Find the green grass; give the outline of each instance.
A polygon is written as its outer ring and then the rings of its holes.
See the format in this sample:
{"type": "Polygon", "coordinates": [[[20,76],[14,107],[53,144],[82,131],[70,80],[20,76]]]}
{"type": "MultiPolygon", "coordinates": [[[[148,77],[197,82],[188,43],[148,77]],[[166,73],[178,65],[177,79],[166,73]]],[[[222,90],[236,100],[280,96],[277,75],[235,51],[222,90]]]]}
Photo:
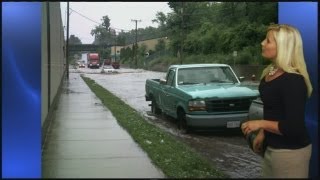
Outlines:
{"type": "Polygon", "coordinates": [[[215,178],[228,177],[221,172],[217,170],[205,159],[185,144],[179,141],[174,137],[155,126],[147,122],[139,113],[110,92],[99,85],[89,78],[81,76],[93,92],[112,113],[122,127],[125,128],[132,137],[148,155],[154,164],[163,171],[166,176],[172,178],[215,178]]]}

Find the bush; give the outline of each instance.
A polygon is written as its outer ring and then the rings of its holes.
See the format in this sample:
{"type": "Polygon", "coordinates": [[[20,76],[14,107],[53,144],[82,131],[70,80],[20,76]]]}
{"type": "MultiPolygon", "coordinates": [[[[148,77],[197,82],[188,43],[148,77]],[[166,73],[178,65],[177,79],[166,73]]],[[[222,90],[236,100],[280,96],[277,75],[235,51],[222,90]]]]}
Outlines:
{"type": "Polygon", "coordinates": [[[245,64],[249,64],[249,63],[252,59],[252,55],[247,51],[242,51],[242,53],[241,51],[235,59],[235,64],[239,64],[243,65],[245,64]]]}

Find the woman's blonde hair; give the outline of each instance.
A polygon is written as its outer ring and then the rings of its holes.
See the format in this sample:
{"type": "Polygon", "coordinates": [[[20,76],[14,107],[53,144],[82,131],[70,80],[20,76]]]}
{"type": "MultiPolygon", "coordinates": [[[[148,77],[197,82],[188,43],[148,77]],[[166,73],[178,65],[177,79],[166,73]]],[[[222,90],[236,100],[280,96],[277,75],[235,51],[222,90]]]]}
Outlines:
{"type": "Polygon", "coordinates": [[[268,33],[271,30],[277,45],[277,56],[274,62],[265,68],[262,73],[261,79],[267,74],[271,67],[271,66],[275,66],[282,69],[285,72],[301,74],[304,78],[307,88],[307,93],[310,98],[312,91],[312,86],[307,70],[304,58],[302,41],[300,33],[297,29],[291,26],[287,25],[282,25],[272,24],[267,29],[268,33]]]}

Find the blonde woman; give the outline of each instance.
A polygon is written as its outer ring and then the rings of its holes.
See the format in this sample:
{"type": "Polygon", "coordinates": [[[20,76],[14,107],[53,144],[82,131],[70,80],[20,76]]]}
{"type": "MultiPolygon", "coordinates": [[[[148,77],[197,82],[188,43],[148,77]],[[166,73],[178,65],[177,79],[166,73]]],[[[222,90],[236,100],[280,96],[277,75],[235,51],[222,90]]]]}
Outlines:
{"type": "Polygon", "coordinates": [[[297,29],[288,25],[269,25],[266,37],[262,42],[262,56],[271,61],[270,65],[263,70],[259,87],[260,96],[264,104],[264,119],[249,121],[242,124],[241,129],[245,136],[253,131],[260,130],[253,143],[253,149],[257,154],[261,151],[263,139],[268,144],[264,154],[263,165],[263,177],[270,178],[308,178],[309,166],[312,146],[304,120],[306,99],[311,96],[312,91],[312,87],[306,67],[301,36],[297,29]]]}

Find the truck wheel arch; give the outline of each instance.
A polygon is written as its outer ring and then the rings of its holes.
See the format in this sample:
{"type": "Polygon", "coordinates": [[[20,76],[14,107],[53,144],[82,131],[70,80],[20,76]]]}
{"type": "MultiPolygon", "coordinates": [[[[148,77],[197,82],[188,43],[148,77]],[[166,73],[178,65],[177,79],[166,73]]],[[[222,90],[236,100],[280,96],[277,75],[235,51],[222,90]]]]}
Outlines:
{"type": "Polygon", "coordinates": [[[176,118],[178,118],[178,115],[180,110],[184,111],[185,114],[187,111],[183,106],[182,104],[178,103],[176,106],[176,118]]]}
{"type": "Polygon", "coordinates": [[[177,119],[178,127],[180,131],[182,134],[186,134],[190,133],[191,129],[192,128],[188,126],[185,115],[186,113],[184,109],[180,106],[178,106],[177,111],[177,119]]]}
{"type": "Polygon", "coordinates": [[[151,112],[157,115],[161,114],[162,112],[162,111],[159,107],[157,102],[156,101],[156,100],[152,94],[150,94],[149,98],[151,101],[151,112]]]}

